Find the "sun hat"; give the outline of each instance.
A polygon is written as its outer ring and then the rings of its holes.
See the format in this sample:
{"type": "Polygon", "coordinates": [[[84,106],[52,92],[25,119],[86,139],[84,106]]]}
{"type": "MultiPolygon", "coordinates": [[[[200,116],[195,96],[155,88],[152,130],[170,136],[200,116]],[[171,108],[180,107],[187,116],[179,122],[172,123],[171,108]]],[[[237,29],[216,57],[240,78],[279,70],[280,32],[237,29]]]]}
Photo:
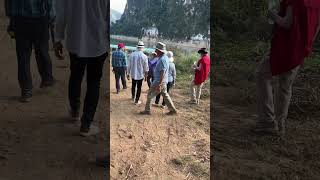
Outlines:
{"type": "Polygon", "coordinates": [[[207,54],[208,52],[206,48],[202,48],[197,52],[200,54],[207,54]]]}
{"type": "Polygon", "coordinates": [[[164,53],[168,52],[166,50],[166,45],[164,43],[160,42],[159,41],[156,45],[156,50],[160,51],[160,52],[164,53]]]}
{"type": "Polygon", "coordinates": [[[125,47],[125,44],[123,43],[119,43],[118,45],[118,49],[121,49],[125,47]]]}
{"type": "Polygon", "coordinates": [[[137,45],[137,48],[144,48],[144,44],[143,41],[139,41],[137,45]]]}

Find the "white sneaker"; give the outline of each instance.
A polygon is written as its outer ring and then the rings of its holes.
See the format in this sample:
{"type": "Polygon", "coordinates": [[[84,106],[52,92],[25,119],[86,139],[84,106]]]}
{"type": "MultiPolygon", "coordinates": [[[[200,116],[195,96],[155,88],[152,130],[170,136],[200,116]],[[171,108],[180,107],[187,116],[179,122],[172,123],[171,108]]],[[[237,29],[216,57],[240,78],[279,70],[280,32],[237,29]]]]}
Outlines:
{"type": "Polygon", "coordinates": [[[134,103],[137,105],[139,105],[143,102],[139,101],[134,103]]]}

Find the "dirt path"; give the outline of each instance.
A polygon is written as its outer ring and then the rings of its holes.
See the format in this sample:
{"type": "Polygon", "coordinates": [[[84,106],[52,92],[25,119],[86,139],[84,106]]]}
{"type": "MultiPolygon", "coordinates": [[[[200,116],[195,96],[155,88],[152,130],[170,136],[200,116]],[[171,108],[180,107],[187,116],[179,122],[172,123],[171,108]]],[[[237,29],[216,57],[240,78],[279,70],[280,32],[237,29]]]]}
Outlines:
{"type": "Polygon", "coordinates": [[[143,110],[146,101],[147,85],[144,81],[143,88],[143,92],[141,96],[142,103],[139,107],[131,101],[131,80],[129,83],[129,88],[120,92],[120,94],[116,94],[114,77],[112,73],[111,80],[111,121],[110,125],[111,147],[111,179],[175,179],[209,179],[209,147],[210,137],[209,133],[210,129],[209,124],[209,101],[205,100],[199,107],[190,106],[187,102],[189,101],[188,95],[181,89],[174,89],[172,96],[174,102],[180,112],[178,116],[166,116],[165,113],[169,110],[152,107],[152,116],[147,116],[139,115],[139,112],[143,110]]]}
{"type": "MultiPolygon", "coordinates": [[[[95,167],[94,160],[97,153],[102,153],[103,142],[104,136],[102,131],[98,137],[84,138],[78,136],[79,128],[68,121],[67,87],[69,72],[69,62],[67,58],[65,61],[58,61],[53,58],[53,68],[55,77],[58,81],[55,87],[50,89],[39,89],[40,79],[35,64],[34,57],[32,60],[32,72],[34,87],[34,96],[31,103],[25,104],[18,102],[18,97],[20,93],[17,80],[17,67],[14,42],[9,39],[5,31],[7,22],[2,14],[0,17],[0,50],[1,54],[0,61],[0,132],[0,180],[11,180],[29,179],[38,180],[75,180],[104,179],[104,168],[95,167]]],[[[106,121],[106,103],[105,92],[107,81],[105,76],[104,78],[101,93],[102,94],[98,112],[96,116],[96,124],[103,128],[106,121]]],[[[0,1],[1,14],[2,10],[3,1],[0,1]]]]}
{"type": "Polygon", "coordinates": [[[242,102],[242,105],[232,105],[240,98],[238,89],[230,87],[215,87],[215,98],[213,109],[214,116],[213,127],[213,131],[214,137],[213,141],[214,147],[214,167],[213,171],[217,180],[241,179],[250,180],[254,180],[258,179],[265,180],[285,180],[289,179],[298,180],[316,180],[320,179],[320,166],[319,162],[320,142],[320,126],[318,121],[320,117],[319,113],[311,116],[305,115],[297,116],[291,112],[287,124],[287,135],[282,139],[276,137],[258,136],[250,131],[255,127],[255,122],[256,118],[254,105],[248,106],[242,102]]]}

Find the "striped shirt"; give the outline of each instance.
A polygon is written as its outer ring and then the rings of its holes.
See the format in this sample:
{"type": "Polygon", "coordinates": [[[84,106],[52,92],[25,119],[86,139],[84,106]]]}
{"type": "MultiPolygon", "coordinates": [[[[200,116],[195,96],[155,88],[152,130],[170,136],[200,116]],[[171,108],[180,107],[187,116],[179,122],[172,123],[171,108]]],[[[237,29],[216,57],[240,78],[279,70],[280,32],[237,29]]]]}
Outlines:
{"type": "Polygon", "coordinates": [[[22,17],[31,18],[48,17],[50,21],[54,19],[56,14],[55,9],[55,0],[5,0],[5,8],[6,16],[11,17],[22,17]]]}
{"type": "Polygon", "coordinates": [[[112,54],[112,67],[127,67],[127,57],[125,53],[124,51],[123,53],[123,51],[119,49],[115,51],[112,54]]]}

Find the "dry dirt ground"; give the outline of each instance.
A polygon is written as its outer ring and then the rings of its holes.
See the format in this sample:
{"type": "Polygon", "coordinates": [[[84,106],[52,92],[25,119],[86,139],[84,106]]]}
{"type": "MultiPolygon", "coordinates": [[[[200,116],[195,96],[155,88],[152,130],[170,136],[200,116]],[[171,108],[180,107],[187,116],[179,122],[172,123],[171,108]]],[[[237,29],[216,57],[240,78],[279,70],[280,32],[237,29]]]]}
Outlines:
{"type": "Polygon", "coordinates": [[[180,113],[176,116],[166,116],[167,109],[161,109],[157,107],[152,107],[152,115],[140,115],[139,112],[143,110],[146,100],[148,86],[145,81],[143,85],[143,91],[141,96],[142,104],[138,106],[133,103],[131,99],[131,80],[128,84],[128,90],[122,90],[120,94],[116,94],[114,77],[111,75],[111,120],[110,124],[111,148],[111,164],[110,168],[111,174],[111,179],[161,179],[165,180],[176,179],[209,179],[209,171],[210,153],[209,149],[210,137],[209,116],[210,108],[209,99],[203,100],[201,106],[196,106],[188,105],[189,97],[185,89],[174,89],[171,95],[174,102],[180,113]]]}
{"type": "Polygon", "coordinates": [[[227,180],[231,179],[256,180],[320,180],[320,126],[319,122],[320,116],[319,112],[311,112],[307,114],[299,115],[295,114],[291,110],[287,123],[287,135],[282,139],[277,137],[259,136],[251,132],[255,125],[256,118],[254,105],[248,105],[244,102],[239,102],[240,95],[238,89],[230,87],[214,87],[215,94],[214,99],[213,113],[214,119],[212,122],[213,143],[214,167],[212,170],[216,180],[227,180]]]}
{"type": "MultiPolygon", "coordinates": [[[[106,170],[95,166],[94,161],[97,154],[101,154],[103,151],[105,139],[103,131],[96,137],[83,138],[78,136],[79,128],[68,121],[68,112],[67,87],[69,72],[69,62],[68,58],[64,61],[57,61],[51,53],[54,73],[57,83],[55,87],[48,89],[39,89],[40,80],[35,63],[34,57],[32,57],[32,72],[34,87],[34,96],[31,103],[25,104],[18,102],[18,97],[20,93],[17,80],[17,63],[15,53],[15,43],[8,36],[5,32],[7,21],[3,14],[3,0],[0,1],[0,50],[1,54],[0,61],[0,166],[0,180],[72,180],[105,179],[106,170]]],[[[103,130],[105,126],[107,111],[105,106],[107,101],[105,96],[107,87],[107,79],[105,75],[102,82],[101,95],[101,99],[95,121],[103,130]]]]}

